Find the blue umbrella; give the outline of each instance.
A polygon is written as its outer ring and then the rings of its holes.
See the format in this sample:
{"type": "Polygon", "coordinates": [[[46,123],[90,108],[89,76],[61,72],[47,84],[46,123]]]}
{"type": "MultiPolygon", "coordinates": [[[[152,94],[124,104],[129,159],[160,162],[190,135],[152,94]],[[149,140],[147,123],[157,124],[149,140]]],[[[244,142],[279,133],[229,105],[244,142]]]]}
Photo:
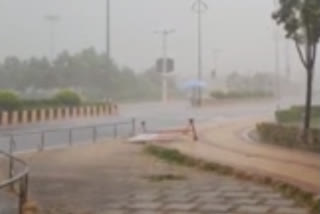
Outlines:
{"type": "Polygon", "coordinates": [[[191,80],[189,81],[188,81],[183,84],[183,88],[186,89],[193,89],[206,88],[207,86],[207,85],[204,81],[196,80],[191,80]]]}

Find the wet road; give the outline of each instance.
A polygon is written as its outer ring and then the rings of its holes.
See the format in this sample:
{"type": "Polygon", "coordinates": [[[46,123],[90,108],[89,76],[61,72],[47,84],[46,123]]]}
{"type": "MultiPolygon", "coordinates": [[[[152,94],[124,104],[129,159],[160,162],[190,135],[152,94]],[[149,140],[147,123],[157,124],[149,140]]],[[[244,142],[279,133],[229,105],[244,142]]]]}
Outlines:
{"type": "MultiPolygon", "coordinates": [[[[43,141],[46,148],[66,146],[71,143],[76,144],[92,142],[94,138],[100,140],[116,136],[121,137],[129,137],[132,133],[132,118],[136,118],[137,124],[136,130],[139,131],[139,127],[140,121],[145,121],[149,130],[161,129],[169,127],[184,126],[189,118],[194,118],[197,123],[204,122],[216,122],[254,116],[270,116],[271,119],[277,104],[273,101],[260,101],[262,100],[243,103],[239,103],[217,104],[201,108],[193,108],[186,102],[173,102],[166,104],[152,102],[148,103],[128,104],[120,106],[120,115],[116,116],[100,118],[81,119],[23,126],[0,129],[0,149],[7,151],[9,150],[10,137],[5,135],[11,134],[15,135],[14,139],[16,146],[15,151],[19,152],[38,149],[43,141]],[[107,125],[117,122],[124,122],[116,127],[107,125]],[[39,132],[46,130],[45,135],[39,132]],[[96,129],[92,128],[97,125],[100,126],[96,129]],[[72,127],[72,133],[69,132],[72,127]]],[[[289,99],[281,102],[281,106],[284,107],[291,105],[300,103],[298,99],[289,99]]]]}

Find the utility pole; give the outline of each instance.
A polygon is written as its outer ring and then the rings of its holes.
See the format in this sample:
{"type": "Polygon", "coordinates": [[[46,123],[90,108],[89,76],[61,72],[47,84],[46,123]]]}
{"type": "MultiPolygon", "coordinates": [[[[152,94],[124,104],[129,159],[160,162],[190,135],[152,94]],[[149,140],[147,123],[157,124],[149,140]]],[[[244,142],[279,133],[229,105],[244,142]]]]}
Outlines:
{"type": "Polygon", "coordinates": [[[57,22],[59,22],[60,18],[59,16],[55,15],[47,15],[44,17],[46,21],[50,24],[50,32],[50,60],[52,63],[55,57],[55,27],[57,22]]]}
{"type": "MultiPolygon", "coordinates": [[[[203,63],[202,60],[202,14],[208,10],[208,7],[206,3],[202,0],[196,0],[192,6],[192,10],[197,14],[197,18],[198,34],[198,72],[197,77],[199,82],[203,81],[202,80],[203,63]]],[[[201,106],[202,104],[202,90],[199,86],[198,91],[198,105],[201,106]]]]}
{"type": "Polygon", "coordinates": [[[111,23],[111,5],[110,0],[106,0],[106,54],[108,59],[112,58],[111,57],[111,25],[110,27],[111,23]]]}
{"type": "Polygon", "coordinates": [[[214,71],[217,73],[219,69],[219,58],[222,52],[220,49],[214,49],[213,52],[214,68],[214,71]]]}
{"type": "Polygon", "coordinates": [[[163,103],[167,103],[168,99],[167,78],[168,70],[168,52],[167,54],[168,48],[167,49],[168,36],[173,33],[174,33],[174,30],[164,30],[160,31],[157,31],[154,33],[159,34],[162,36],[162,70],[161,74],[162,78],[162,101],[163,103]]]}

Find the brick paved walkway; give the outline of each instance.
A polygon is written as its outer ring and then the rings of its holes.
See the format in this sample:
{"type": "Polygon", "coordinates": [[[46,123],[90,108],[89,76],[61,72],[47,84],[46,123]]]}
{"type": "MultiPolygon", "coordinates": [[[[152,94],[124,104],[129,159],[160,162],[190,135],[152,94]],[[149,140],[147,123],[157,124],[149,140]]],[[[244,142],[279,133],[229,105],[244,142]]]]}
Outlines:
{"type": "Polygon", "coordinates": [[[306,209],[296,206],[292,200],[284,198],[278,193],[267,187],[213,174],[175,166],[171,166],[142,153],[142,146],[119,143],[112,143],[55,151],[45,152],[25,157],[31,165],[32,173],[31,182],[32,197],[40,203],[45,209],[59,208],[79,214],[86,213],[109,214],[135,213],[160,214],[221,214],[225,213],[232,214],[258,214],[262,213],[285,214],[307,214],[306,209]],[[183,180],[168,181],[156,181],[148,179],[148,176],[165,175],[169,174],[183,176],[183,180]]]}

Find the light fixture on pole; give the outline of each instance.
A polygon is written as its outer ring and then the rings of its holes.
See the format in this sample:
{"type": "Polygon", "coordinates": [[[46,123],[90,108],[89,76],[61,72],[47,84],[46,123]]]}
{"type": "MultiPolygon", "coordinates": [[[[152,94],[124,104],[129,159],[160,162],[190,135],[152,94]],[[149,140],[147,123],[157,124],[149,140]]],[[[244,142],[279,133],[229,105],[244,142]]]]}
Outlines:
{"type": "Polygon", "coordinates": [[[170,30],[165,30],[167,29],[160,31],[155,31],[155,33],[161,35],[162,37],[162,58],[160,61],[161,72],[162,82],[162,101],[163,103],[167,103],[168,97],[167,80],[167,76],[170,71],[168,69],[169,66],[168,65],[169,60],[168,55],[168,49],[167,44],[168,36],[176,31],[172,29],[170,30]]]}
{"type": "Polygon", "coordinates": [[[55,57],[55,41],[55,27],[57,22],[59,22],[60,18],[58,15],[47,15],[44,17],[47,22],[49,22],[51,31],[50,34],[50,60],[53,61],[55,57]]]}
{"type": "MultiPolygon", "coordinates": [[[[192,6],[192,10],[197,14],[198,35],[198,72],[197,77],[199,82],[202,81],[202,72],[203,68],[202,55],[202,14],[208,10],[208,7],[206,3],[202,0],[196,0],[192,6]]],[[[198,90],[198,99],[197,101],[199,106],[203,105],[202,104],[202,90],[200,87],[198,90]]]]}

